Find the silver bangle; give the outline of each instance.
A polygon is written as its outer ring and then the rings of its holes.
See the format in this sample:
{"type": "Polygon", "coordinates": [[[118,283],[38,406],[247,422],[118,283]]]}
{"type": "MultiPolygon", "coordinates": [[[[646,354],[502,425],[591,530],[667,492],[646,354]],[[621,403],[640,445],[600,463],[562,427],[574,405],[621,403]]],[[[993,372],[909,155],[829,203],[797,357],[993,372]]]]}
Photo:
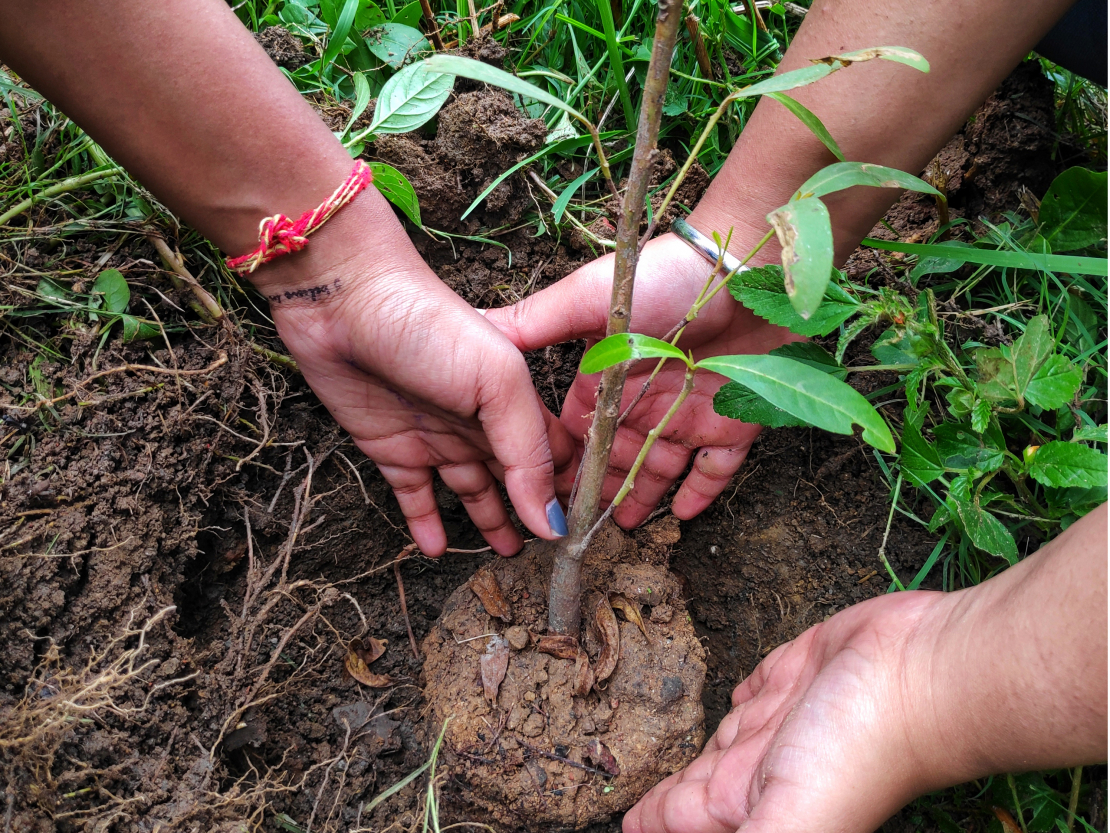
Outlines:
{"type": "Polygon", "coordinates": [[[721,270],[726,274],[747,271],[751,268],[742,264],[739,259],[726,251],[722,257],[717,243],[711,238],[703,234],[692,227],[684,220],[676,217],[671,223],[670,230],[678,237],[689,245],[711,263],[716,265],[720,256],[721,270]]]}

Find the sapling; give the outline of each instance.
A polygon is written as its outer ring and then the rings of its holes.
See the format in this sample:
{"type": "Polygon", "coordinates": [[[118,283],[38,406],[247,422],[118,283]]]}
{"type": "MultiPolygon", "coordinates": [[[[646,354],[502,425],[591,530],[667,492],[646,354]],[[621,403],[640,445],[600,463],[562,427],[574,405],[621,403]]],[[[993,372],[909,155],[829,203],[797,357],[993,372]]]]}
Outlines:
{"type": "MultiPolygon", "coordinates": [[[[830,431],[849,435],[858,424],[864,441],[886,452],[895,452],[894,438],[882,417],[861,395],[841,380],[789,355],[712,356],[697,362],[679,346],[683,331],[713,297],[738,276],[720,273],[726,247],[719,230],[713,232],[721,254],[687,313],[664,340],[629,332],[632,293],[638,254],[655,227],[653,222],[642,239],[639,232],[655,155],[663,98],[681,17],[679,5],[671,0],[659,3],[658,22],[645,84],[634,153],[618,216],[613,286],[606,336],[583,356],[581,373],[602,373],[594,416],[570,505],[569,533],[556,550],[549,585],[548,627],[553,632],[577,636],[580,630],[582,556],[595,533],[631,490],[647,453],[691,392],[698,372],[716,372],[739,384],[773,408],[830,431]],[[622,417],[620,408],[627,371],[632,361],[657,358],[656,374],[667,360],[685,364],[684,384],[669,410],[649,433],[622,486],[607,509],[599,515],[602,490],[615,433],[622,417]]],[[[941,196],[931,185],[904,172],[877,165],[846,161],[835,141],[814,114],[783,92],[814,82],[853,63],[879,59],[897,62],[927,73],[929,64],[915,50],[899,47],[876,47],[813,61],[811,65],[730,93],[711,117],[654,216],[662,216],[715,125],[737,100],[769,94],[789,109],[841,160],[812,175],[785,205],[768,214],[769,231],[743,259],[741,269],[775,236],[782,249],[782,270],[753,270],[753,282],[770,295],[780,295],[803,322],[817,314],[828,292],[834,295],[832,230],[824,195],[858,185],[904,188],[941,196]]],[[[438,55],[425,62],[428,70],[484,81],[565,111],[589,131],[604,179],[615,193],[616,187],[597,128],[588,119],[556,97],[512,75],[470,59],[438,55]]]]}

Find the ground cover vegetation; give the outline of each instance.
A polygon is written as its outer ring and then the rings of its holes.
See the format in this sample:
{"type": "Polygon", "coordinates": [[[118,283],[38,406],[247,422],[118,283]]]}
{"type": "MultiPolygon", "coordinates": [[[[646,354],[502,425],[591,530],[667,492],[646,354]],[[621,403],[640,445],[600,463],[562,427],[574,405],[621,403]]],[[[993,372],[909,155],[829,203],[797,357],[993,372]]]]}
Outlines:
{"type": "MultiPolygon", "coordinates": [[[[917,178],[843,162],[804,185],[775,226],[813,223],[801,236],[822,235],[820,197],[837,186],[896,183],[935,197],[936,224],[911,240],[869,239],[871,253],[843,273],[831,269],[831,254],[803,261],[801,272],[766,266],[707,283],[704,294],[726,290],[756,314],[812,339],[762,357],[700,363],[731,378],[714,403],[720,414],[774,427],[811,426],[850,434],[857,424],[890,494],[877,558],[894,591],[925,586],[953,589],[988,579],[1106,499],[1106,93],[1039,59],[1031,60],[1055,85],[1054,153],[1058,175],[1001,216],[949,216],[947,174],[939,167],[917,178]],[[911,573],[900,572],[885,551],[897,515],[929,531],[935,544],[911,573]],[[785,380],[812,380],[805,392],[785,380]]],[[[241,3],[235,10],[353,152],[371,154],[376,184],[420,233],[458,244],[505,248],[511,232],[561,240],[596,253],[615,247],[613,192],[628,188],[636,127],[653,44],[655,5],[642,2],[458,5],[273,0],[241,3]],[[435,131],[438,110],[461,93],[466,75],[511,90],[513,106],[544,123],[546,138],[490,177],[449,228],[433,229],[411,174],[374,156],[391,136],[435,131]],[[484,223],[483,205],[523,180],[533,206],[502,226],[484,223]],[[485,62],[468,71],[458,58],[422,60],[445,49],[485,62]]],[[[0,80],[8,126],[0,152],[0,219],[12,272],[1,316],[5,337],[31,357],[21,378],[6,379],[4,487],[49,483],[49,469],[34,471],[36,444],[68,423],[72,409],[176,389],[183,411],[182,386],[250,353],[266,370],[242,374],[238,385],[262,417],[250,421],[226,404],[206,418],[254,440],[225,459],[224,478],[296,439],[271,437],[273,415],[294,363],[281,354],[261,300],[236,282],[211,247],[183,228],[70,121],[9,75],[0,80]],[[234,332],[237,349],[178,367],[172,344],[199,325],[234,332]],[[66,384],[58,371],[79,341],[89,356],[81,385],[66,384]],[[141,257],[107,269],[117,248],[144,241],[163,268],[141,257]],[[124,373],[146,373],[142,385],[90,397],[89,392],[124,373]],[[149,281],[157,270],[170,276],[169,297],[149,281]],[[131,361],[125,345],[156,357],[148,362],[131,361]],[[76,252],[87,265],[65,268],[76,252]]],[[[685,196],[682,178],[712,175],[721,165],[761,92],[775,95],[838,155],[834,138],[781,88],[763,88],[805,10],[804,5],[755,3],[746,8],[710,2],[685,10],[662,104],[658,143],[682,161],[644,184],[647,227],[665,226],[685,196]]],[[[41,642],[0,729],[10,822],[19,778],[55,789],[65,740],[84,721],[128,719],[164,689],[188,687],[192,672],[164,673],[127,707],[117,697],[151,668],[141,661],[147,633],[167,615],[161,608],[123,626],[75,667],[41,642]]],[[[246,597],[234,615],[247,633],[223,658],[249,695],[226,708],[208,762],[229,733],[249,745],[254,715],[271,697],[266,678],[283,662],[298,670],[283,649],[319,624],[337,630],[324,613],[342,597],[341,588],[285,578],[298,539],[320,497],[311,492],[312,474],[336,448],[294,470],[308,475],[294,491],[288,535],[269,566],[250,553],[246,597]],[[252,626],[274,636],[261,677],[243,663],[255,650],[252,626]],[[300,593],[298,619],[265,622],[278,601],[300,593]]],[[[900,817],[906,829],[1105,830],[1105,769],[989,779],[919,801],[900,817]]],[[[415,826],[438,827],[435,735],[429,760],[361,806],[352,826],[339,805],[349,749],[284,781],[253,765],[219,786],[202,776],[199,789],[228,813],[289,830],[354,829],[405,789],[426,783],[415,826]],[[304,816],[269,810],[276,795],[301,790],[315,796],[304,816]]],[[[134,800],[82,782],[63,796],[91,802],[76,810],[50,806],[56,829],[123,823],[134,800]]],[[[680,325],[669,342],[623,335],[595,345],[582,369],[599,370],[636,358],[683,361],[680,325]]],[[[60,531],[31,536],[39,503],[12,518],[0,545],[20,559],[78,556],[60,531]]],[[[342,626],[342,657],[353,677],[381,683],[366,667],[378,658],[342,626]]],[[[390,736],[388,713],[347,715],[348,741],[368,727],[390,736]]],[[[509,301],[529,287],[493,286],[494,296],[509,301]]],[[[373,501],[356,467],[351,466],[368,506],[373,501]]]]}

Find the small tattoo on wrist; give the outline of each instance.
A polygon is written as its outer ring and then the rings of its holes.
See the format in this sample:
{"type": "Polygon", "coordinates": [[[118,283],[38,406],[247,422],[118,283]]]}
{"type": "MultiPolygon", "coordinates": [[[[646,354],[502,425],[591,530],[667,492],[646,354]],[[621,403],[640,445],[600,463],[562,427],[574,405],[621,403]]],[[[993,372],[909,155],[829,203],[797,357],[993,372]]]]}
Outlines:
{"type": "Polygon", "coordinates": [[[312,287],[284,291],[279,293],[265,295],[272,304],[276,304],[299,299],[306,299],[312,303],[338,292],[341,287],[341,280],[337,278],[330,284],[324,284],[312,287]]]}

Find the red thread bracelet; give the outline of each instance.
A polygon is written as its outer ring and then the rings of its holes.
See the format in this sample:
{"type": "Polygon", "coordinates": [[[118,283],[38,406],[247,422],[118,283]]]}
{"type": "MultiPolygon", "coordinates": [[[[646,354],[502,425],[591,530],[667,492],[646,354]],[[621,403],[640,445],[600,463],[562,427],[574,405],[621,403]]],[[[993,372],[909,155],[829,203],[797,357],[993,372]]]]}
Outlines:
{"type": "Polygon", "coordinates": [[[260,226],[258,247],[248,254],[226,260],[228,267],[242,274],[251,274],[260,266],[280,256],[302,250],[308,244],[307,236],[314,232],[373,181],[373,175],[369,165],[361,160],[357,160],[349,176],[329,198],[316,208],[304,213],[295,221],[284,215],[279,214],[263,219],[260,226]]]}

